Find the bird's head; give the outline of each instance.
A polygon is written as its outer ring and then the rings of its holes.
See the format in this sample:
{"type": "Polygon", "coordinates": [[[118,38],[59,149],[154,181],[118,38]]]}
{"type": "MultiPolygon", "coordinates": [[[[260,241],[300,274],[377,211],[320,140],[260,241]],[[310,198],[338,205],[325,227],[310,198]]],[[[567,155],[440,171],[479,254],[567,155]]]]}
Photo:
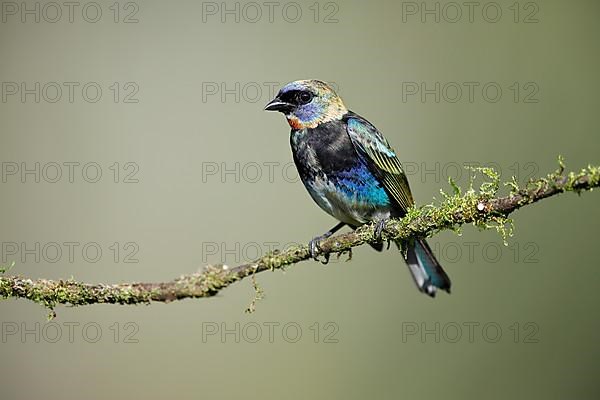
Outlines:
{"type": "Polygon", "coordinates": [[[294,129],[314,128],[318,125],[329,121],[341,119],[343,115],[348,112],[341,99],[329,85],[321,81],[315,80],[300,80],[289,83],[282,88],[274,99],[266,105],[265,110],[270,111],[279,111],[285,115],[290,126],[294,129]]]}

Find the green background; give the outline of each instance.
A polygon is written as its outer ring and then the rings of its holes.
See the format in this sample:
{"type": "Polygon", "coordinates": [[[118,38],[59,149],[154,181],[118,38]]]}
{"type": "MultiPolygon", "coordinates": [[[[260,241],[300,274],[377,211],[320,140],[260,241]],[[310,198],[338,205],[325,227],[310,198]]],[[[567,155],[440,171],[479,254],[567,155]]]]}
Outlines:
{"type": "MultiPolygon", "coordinates": [[[[0,25],[0,81],[21,83],[80,82],[71,104],[66,93],[55,103],[28,95],[22,103],[18,93],[0,104],[0,161],[46,166],[64,162],[99,163],[103,174],[98,183],[85,182],[78,168],[71,184],[65,175],[56,183],[11,174],[1,183],[0,242],[21,244],[79,242],[72,264],[65,253],[56,263],[15,255],[14,273],[33,278],[70,278],[88,282],[166,281],[210,263],[238,264],[274,247],[296,241],[305,242],[333,226],[334,221],[314,205],[290,165],[289,130],[282,116],[261,111],[272,93],[266,86],[310,77],[334,82],[349,108],[369,119],[384,133],[412,172],[408,175],[417,204],[428,204],[460,163],[473,162],[500,166],[504,180],[517,173],[520,181],[555,170],[558,153],[564,155],[570,170],[598,162],[599,24],[600,3],[591,0],[520,2],[517,23],[512,0],[497,3],[503,14],[496,24],[485,20],[480,2],[470,23],[465,6],[462,17],[451,23],[455,10],[440,2],[440,22],[434,16],[408,15],[402,9],[418,3],[345,1],[316,3],[320,12],[315,23],[314,1],[298,2],[303,16],[293,24],[294,8],[282,16],[283,3],[278,3],[271,23],[265,5],[254,23],[255,11],[239,3],[240,17],[203,15],[203,2],[137,2],[136,23],[121,22],[134,8],[121,2],[118,24],[108,2],[99,2],[103,13],[98,23],[86,23],[77,7],[71,24],[66,14],[56,23],[8,15],[0,25]],[[430,89],[440,82],[440,99],[407,95],[406,88],[424,82],[430,89]],[[98,263],[84,261],[80,246],[97,242],[103,252],[98,263]],[[82,98],[81,86],[94,81],[104,90],[95,104],[82,98]],[[465,92],[455,103],[452,88],[477,81],[472,103],[465,92]],[[497,102],[486,101],[481,88],[491,82],[503,90],[497,102]],[[223,83],[236,90],[238,95],[207,95],[206,88],[223,83]],[[135,162],[137,183],[123,183],[126,162],[135,162]],[[123,263],[128,242],[137,244],[136,263],[123,263]],[[137,104],[122,101],[135,86],[137,104]],[[115,241],[121,249],[116,263],[110,247],[115,241]],[[119,162],[119,183],[114,183],[113,163],[119,162]],[[120,89],[117,103],[110,87],[116,81],[120,89]],[[533,11],[537,24],[522,21],[533,11]],[[337,22],[323,22],[332,11],[337,22]]],[[[53,344],[56,324],[46,328],[46,311],[29,301],[0,301],[2,328],[20,330],[0,342],[0,385],[3,399],[136,398],[439,398],[596,398],[600,347],[598,343],[598,193],[552,198],[515,213],[516,231],[507,248],[496,233],[465,227],[461,237],[447,231],[429,240],[453,281],[453,294],[430,299],[417,291],[395,249],[380,254],[365,246],[355,250],[352,262],[304,263],[280,272],[260,274],[256,279],[267,295],[251,316],[243,312],[254,295],[250,280],[238,283],[214,298],[138,307],[106,305],[57,309],[62,336],[53,344]],[[206,335],[209,328],[236,329],[240,335],[206,335]],[[95,329],[82,334],[83,326],[101,327],[102,335],[94,344],[95,329]],[[39,344],[33,334],[22,335],[23,328],[39,332],[39,344]],[[267,323],[277,324],[271,343],[267,323]],[[258,323],[263,336],[252,344],[258,323]],[[75,327],[72,344],[68,337],[70,323],[75,327]],[[296,325],[303,331],[293,344],[296,325]],[[474,335],[470,340],[468,324],[474,324],[474,335]]],[[[457,182],[467,184],[464,170],[457,182]]]]}

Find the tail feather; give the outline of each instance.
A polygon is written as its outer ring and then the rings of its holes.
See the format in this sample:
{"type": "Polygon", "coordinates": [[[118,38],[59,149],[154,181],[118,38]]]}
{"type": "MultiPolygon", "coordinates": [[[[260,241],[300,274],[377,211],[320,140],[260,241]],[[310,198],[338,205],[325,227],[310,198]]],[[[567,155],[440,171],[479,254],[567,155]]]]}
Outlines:
{"type": "Polygon", "coordinates": [[[407,249],[405,259],[415,282],[419,290],[428,295],[434,297],[438,288],[450,292],[451,281],[433,254],[427,242],[423,239],[415,239],[407,244],[407,249]]]}

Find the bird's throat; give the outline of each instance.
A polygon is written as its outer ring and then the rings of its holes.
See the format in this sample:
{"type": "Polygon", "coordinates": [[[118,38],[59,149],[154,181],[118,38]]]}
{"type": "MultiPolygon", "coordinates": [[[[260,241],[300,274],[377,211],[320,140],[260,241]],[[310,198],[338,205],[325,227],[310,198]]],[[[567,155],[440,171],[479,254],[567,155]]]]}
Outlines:
{"type": "Polygon", "coordinates": [[[286,115],[286,118],[289,125],[292,129],[297,130],[301,130],[307,128],[314,128],[319,124],[319,120],[312,122],[314,123],[304,123],[301,121],[296,117],[292,115],[286,115]]]}

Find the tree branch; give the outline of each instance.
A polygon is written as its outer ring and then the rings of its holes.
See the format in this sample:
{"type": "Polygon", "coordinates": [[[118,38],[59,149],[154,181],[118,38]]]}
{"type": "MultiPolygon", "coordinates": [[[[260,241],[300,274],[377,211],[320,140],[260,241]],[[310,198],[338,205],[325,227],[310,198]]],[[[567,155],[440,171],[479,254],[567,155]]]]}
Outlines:
{"type": "MultiPolygon", "coordinates": [[[[411,209],[404,218],[387,220],[382,233],[382,240],[401,240],[419,236],[429,236],[446,229],[459,230],[461,225],[471,223],[483,229],[496,228],[505,238],[512,233],[512,221],[506,217],[521,207],[564,192],[582,192],[600,186],[600,167],[590,166],[576,173],[564,174],[564,166],[560,158],[560,168],[545,178],[530,181],[525,187],[519,188],[514,179],[504,185],[510,187],[510,194],[498,198],[499,177],[493,169],[479,168],[473,170],[468,190],[464,193],[450,180],[455,193],[449,194],[441,192],[444,198],[438,205],[431,205],[411,209]],[[477,170],[484,175],[484,181],[477,190],[472,187],[477,170]]],[[[121,304],[134,304],[156,302],[167,302],[188,298],[210,297],[237,281],[264,271],[279,269],[311,258],[307,245],[292,246],[284,251],[274,251],[251,263],[229,268],[225,266],[208,266],[199,272],[182,276],[169,282],[153,283],[89,284],[71,280],[32,280],[17,276],[0,276],[0,298],[22,298],[31,300],[52,310],[58,303],[75,306],[100,303],[121,304]]],[[[367,224],[351,232],[333,236],[321,242],[319,254],[327,259],[332,254],[350,252],[353,247],[376,242],[373,224],[367,224]]],[[[259,297],[262,291],[253,283],[259,297]]]]}

